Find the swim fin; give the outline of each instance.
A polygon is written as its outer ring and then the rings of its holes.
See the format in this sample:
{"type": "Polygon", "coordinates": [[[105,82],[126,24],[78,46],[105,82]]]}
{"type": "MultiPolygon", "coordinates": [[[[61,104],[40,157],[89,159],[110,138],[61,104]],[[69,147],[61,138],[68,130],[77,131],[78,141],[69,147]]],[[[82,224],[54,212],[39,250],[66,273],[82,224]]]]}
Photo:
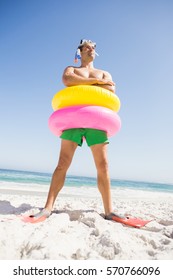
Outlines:
{"type": "Polygon", "coordinates": [[[30,223],[37,223],[45,221],[51,214],[51,211],[48,210],[44,208],[43,210],[42,210],[38,213],[34,215],[26,216],[22,216],[22,218],[21,218],[23,222],[30,223]]]}
{"type": "Polygon", "coordinates": [[[110,214],[106,216],[105,215],[105,219],[110,220],[121,223],[125,225],[137,228],[140,228],[144,226],[148,223],[152,221],[150,220],[143,220],[139,218],[122,216],[112,213],[110,214]]]}
{"type": "Polygon", "coordinates": [[[38,217],[40,218],[28,216],[22,216],[21,219],[23,222],[28,223],[37,223],[42,222],[48,218],[46,216],[38,217]]]}

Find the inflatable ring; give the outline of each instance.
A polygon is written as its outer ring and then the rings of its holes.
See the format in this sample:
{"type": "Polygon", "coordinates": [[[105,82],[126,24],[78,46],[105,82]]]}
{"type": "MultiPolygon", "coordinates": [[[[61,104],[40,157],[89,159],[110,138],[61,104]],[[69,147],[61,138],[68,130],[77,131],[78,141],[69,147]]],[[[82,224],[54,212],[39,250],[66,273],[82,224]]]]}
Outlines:
{"type": "Polygon", "coordinates": [[[107,132],[108,137],[113,135],[117,132],[118,132],[121,126],[121,122],[119,117],[116,112],[113,111],[107,108],[98,106],[71,106],[73,107],[68,107],[60,109],[56,111],[50,116],[49,120],[49,124],[48,124],[50,129],[56,136],[60,136],[64,130],[70,129],[73,128],[90,128],[102,130],[107,132]]]}
{"type": "Polygon", "coordinates": [[[120,101],[117,95],[106,89],[102,88],[98,86],[84,85],[78,85],[80,86],[75,86],[67,87],[61,90],[55,94],[52,100],[52,106],[54,110],[55,111],[61,108],[72,106],[81,105],[94,105],[106,107],[114,111],[118,112],[120,108],[120,101]]]}

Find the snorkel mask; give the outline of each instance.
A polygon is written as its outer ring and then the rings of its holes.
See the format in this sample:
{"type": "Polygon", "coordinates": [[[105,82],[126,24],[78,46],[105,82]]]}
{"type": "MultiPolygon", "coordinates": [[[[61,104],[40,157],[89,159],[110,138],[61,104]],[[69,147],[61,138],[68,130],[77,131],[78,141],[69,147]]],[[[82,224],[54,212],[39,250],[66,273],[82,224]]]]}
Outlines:
{"type": "MultiPolygon", "coordinates": [[[[75,56],[74,62],[77,63],[79,58],[80,59],[81,59],[81,55],[80,54],[81,48],[85,43],[89,43],[93,45],[95,49],[96,47],[96,43],[91,41],[91,40],[82,39],[80,42],[80,43],[76,51],[75,56]]],[[[95,53],[97,56],[99,55],[95,52],[95,53]]]]}

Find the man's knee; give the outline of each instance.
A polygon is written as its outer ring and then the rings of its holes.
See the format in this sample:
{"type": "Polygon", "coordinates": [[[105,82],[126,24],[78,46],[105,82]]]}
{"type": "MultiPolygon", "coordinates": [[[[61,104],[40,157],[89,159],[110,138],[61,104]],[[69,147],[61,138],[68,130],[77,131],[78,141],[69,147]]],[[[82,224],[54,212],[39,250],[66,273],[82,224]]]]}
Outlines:
{"type": "Polygon", "coordinates": [[[108,172],[108,162],[105,160],[101,160],[103,161],[98,162],[96,168],[97,166],[97,171],[101,173],[105,173],[108,172]]]}
{"type": "Polygon", "coordinates": [[[57,171],[63,170],[66,171],[69,167],[71,163],[71,159],[72,160],[68,155],[62,155],[64,156],[60,156],[58,164],[56,168],[57,171]]]}

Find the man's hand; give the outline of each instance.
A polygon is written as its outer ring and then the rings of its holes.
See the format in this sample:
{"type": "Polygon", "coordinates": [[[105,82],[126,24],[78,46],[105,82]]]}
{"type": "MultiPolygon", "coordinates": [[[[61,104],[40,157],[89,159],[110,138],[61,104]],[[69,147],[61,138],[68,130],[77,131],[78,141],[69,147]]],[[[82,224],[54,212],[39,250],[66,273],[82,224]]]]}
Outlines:
{"type": "Polygon", "coordinates": [[[109,90],[114,93],[115,93],[115,83],[111,80],[105,79],[101,79],[96,81],[98,82],[94,84],[93,85],[101,87],[109,90]]]}
{"type": "Polygon", "coordinates": [[[100,85],[106,85],[115,86],[115,84],[112,80],[104,79],[97,79],[97,83],[94,84],[97,85],[97,84],[100,85]]]}

